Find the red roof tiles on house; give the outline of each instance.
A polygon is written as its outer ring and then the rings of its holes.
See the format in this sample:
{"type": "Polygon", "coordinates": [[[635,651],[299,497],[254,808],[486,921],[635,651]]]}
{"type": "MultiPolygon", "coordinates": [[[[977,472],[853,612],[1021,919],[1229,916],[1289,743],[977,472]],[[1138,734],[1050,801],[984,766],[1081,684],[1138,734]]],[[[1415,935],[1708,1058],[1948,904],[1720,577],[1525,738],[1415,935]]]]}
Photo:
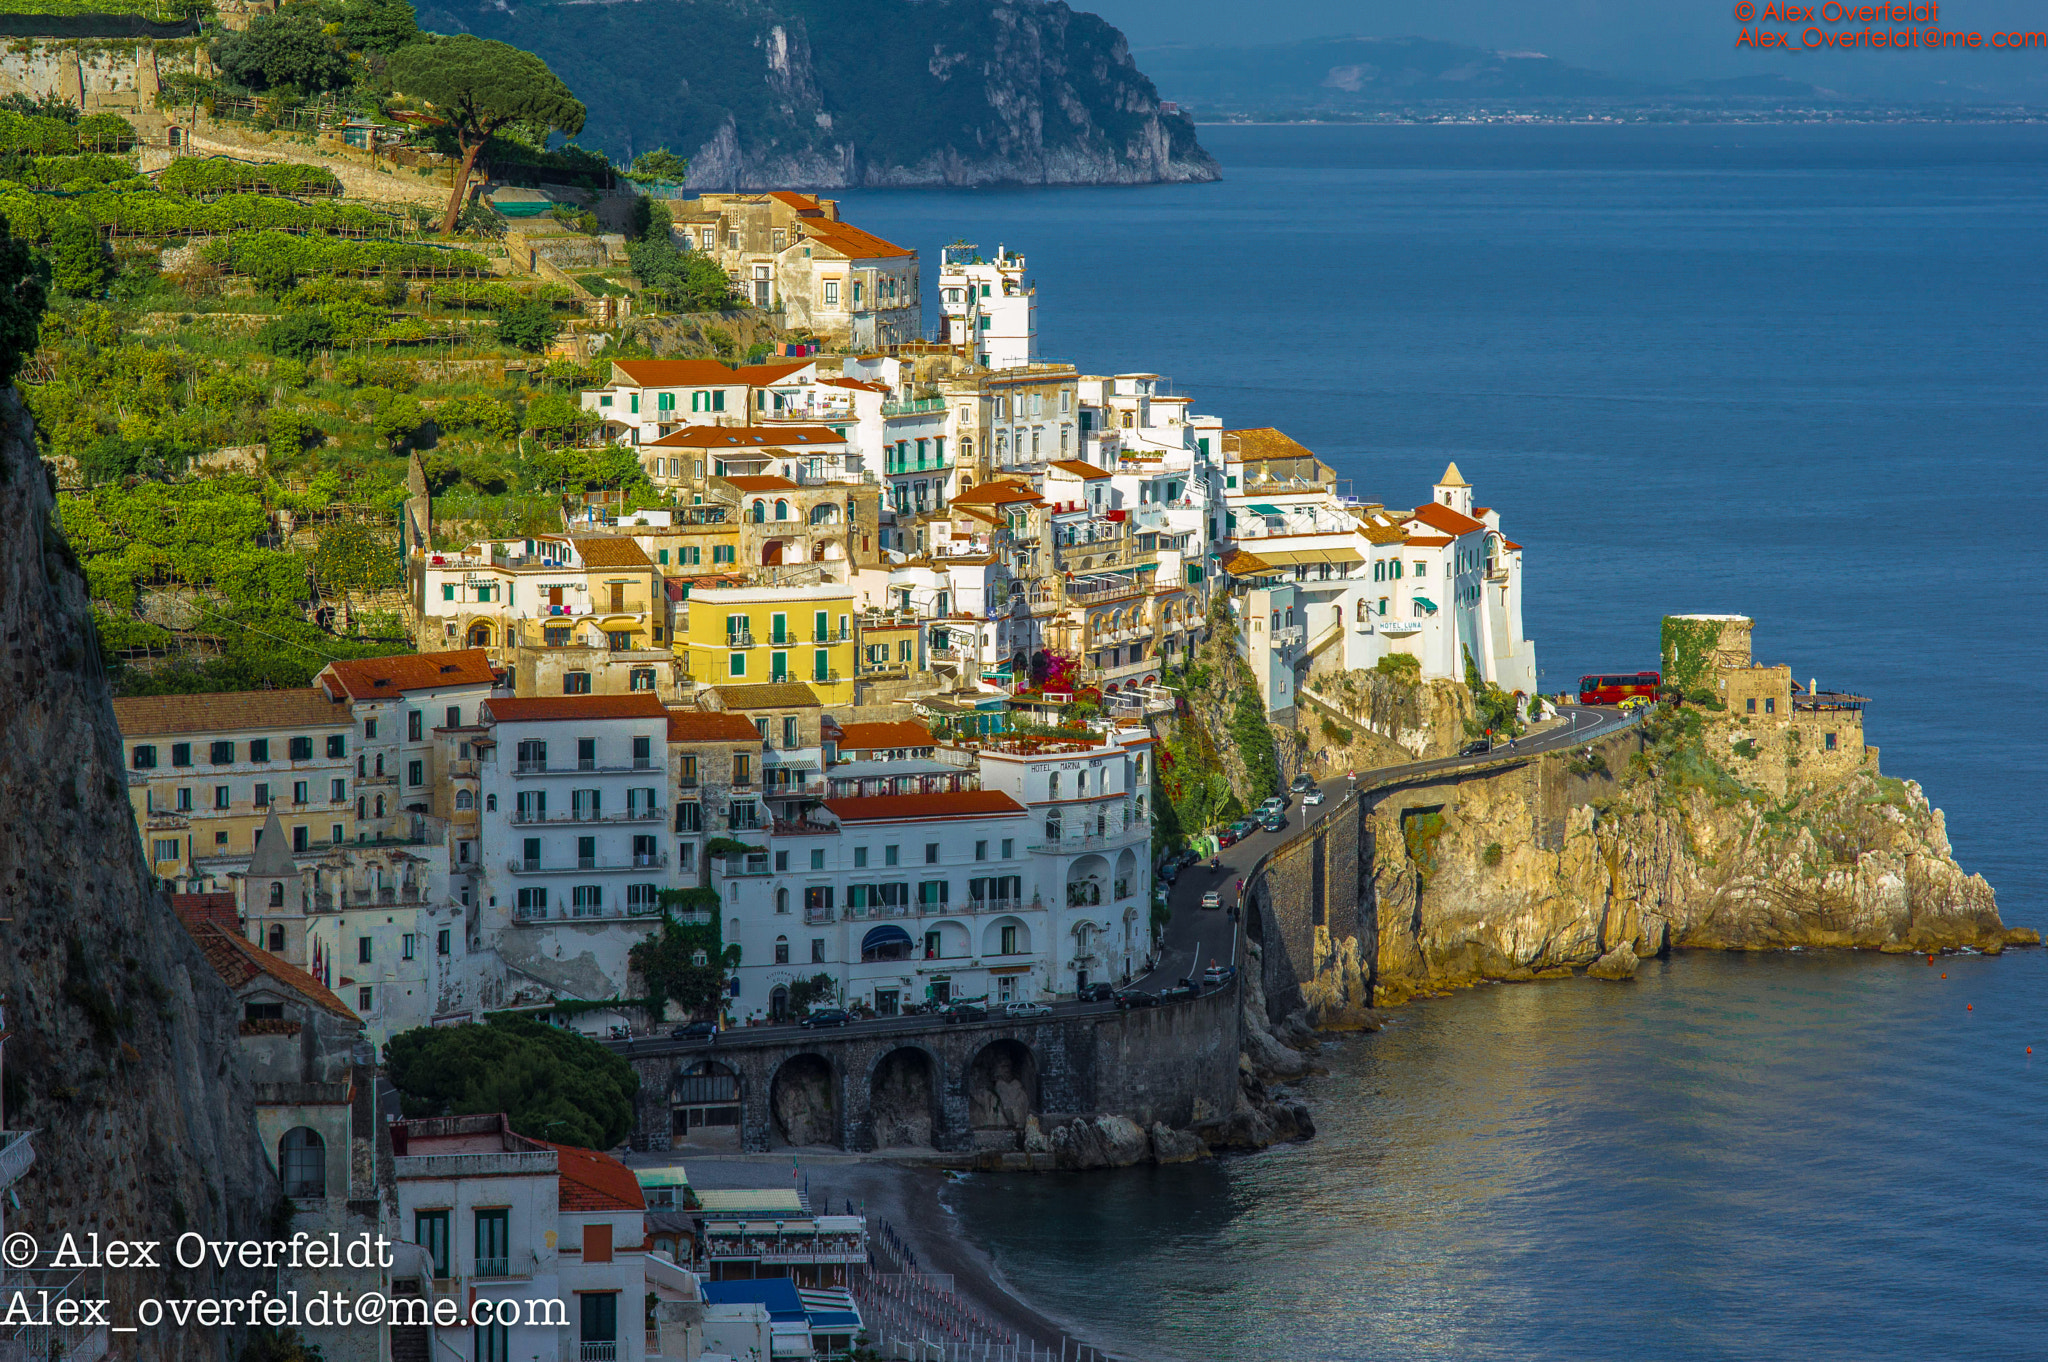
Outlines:
{"type": "Polygon", "coordinates": [[[488,722],[531,722],[641,718],[667,719],[668,711],[652,693],[642,692],[625,695],[581,695],[523,698],[493,698],[483,703],[488,722]]]}
{"type": "Polygon", "coordinates": [[[1098,480],[1112,477],[1111,472],[1080,461],[1070,460],[1059,460],[1051,463],[1051,468],[1085,480],[1098,480]]]}
{"type": "Polygon", "coordinates": [[[929,729],[924,723],[913,720],[848,723],[842,726],[838,745],[842,751],[885,749],[932,746],[934,741],[929,729]]]}
{"type": "Polygon", "coordinates": [[[706,387],[737,386],[756,387],[772,385],[813,363],[809,360],[732,368],[712,360],[613,360],[613,367],[637,387],[706,387]]]}
{"type": "Polygon", "coordinates": [[[741,492],[799,490],[799,484],[783,477],[771,475],[727,475],[724,480],[741,492]]]}
{"type": "Polygon", "coordinates": [[[360,1025],[361,1019],[315,977],[247,941],[236,931],[227,930],[212,922],[201,922],[195,927],[187,925],[203,954],[231,988],[238,988],[261,974],[293,990],[312,1003],[342,1018],[360,1025]]]}
{"type": "Polygon", "coordinates": [[[725,449],[736,448],[765,448],[795,445],[845,445],[846,437],[827,426],[733,427],[699,425],[685,427],[649,443],[649,447],[725,449]]]}
{"type": "Polygon", "coordinates": [[[533,1140],[557,1152],[558,1159],[558,1205],[562,1211],[640,1211],[645,1209],[644,1195],[634,1174],[622,1164],[604,1153],[578,1147],[533,1140]]]}
{"type": "Polygon", "coordinates": [[[230,932],[240,934],[241,924],[233,893],[174,893],[169,896],[174,913],[189,931],[195,931],[198,926],[209,923],[230,932]]]}
{"type": "Polygon", "coordinates": [[[301,689],[124,697],[112,701],[118,726],[125,739],[143,736],[212,733],[239,730],[344,726],[352,723],[349,707],[316,688],[301,689]]]}
{"type": "Polygon", "coordinates": [[[867,259],[915,256],[914,252],[842,221],[821,218],[804,220],[802,229],[806,238],[826,246],[851,259],[867,259]]]}
{"type": "Polygon", "coordinates": [[[357,699],[377,698],[445,686],[463,686],[495,683],[496,674],[484,649],[466,649],[448,652],[402,655],[383,658],[331,662],[314,680],[331,692],[357,699]]]}
{"type": "Polygon", "coordinates": [[[1484,522],[1472,518],[1439,503],[1431,502],[1415,508],[1409,517],[1409,521],[1419,521],[1441,532],[1455,537],[1486,530],[1484,522]]]}
{"type": "Polygon", "coordinates": [[[962,791],[838,798],[823,800],[823,806],[844,822],[904,821],[1021,814],[1028,811],[1007,793],[988,790],[962,791]]]}

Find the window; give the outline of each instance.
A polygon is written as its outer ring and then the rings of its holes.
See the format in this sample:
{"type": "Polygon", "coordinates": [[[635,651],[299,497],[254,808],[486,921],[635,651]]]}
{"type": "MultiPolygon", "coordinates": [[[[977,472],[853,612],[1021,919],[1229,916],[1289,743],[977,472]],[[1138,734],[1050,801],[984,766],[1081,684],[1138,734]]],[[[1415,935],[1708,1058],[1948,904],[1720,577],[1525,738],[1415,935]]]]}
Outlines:
{"type": "Polygon", "coordinates": [[[824,302],[826,306],[837,306],[839,301],[839,280],[826,280],[824,284],[824,302]]]}
{"type": "Polygon", "coordinates": [[[737,678],[746,675],[746,654],[734,651],[729,658],[729,676],[737,678]]]}
{"type": "Polygon", "coordinates": [[[175,839],[155,839],[152,844],[152,860],[158,863],[173,862],[179,859],[179,842],[175,839]]]}
{"type": "Polygon", "coordinates": [[[778,850],[775,854],[775,869],[779,872],[786,872],[789,868],[789,852],[785,850],[778,850]]]}
{"type": "Polygon", "coordinates": [[[733,759],[733,784],[742,786],[752,784],[752,759],[749,753],[735,753],[733,759]]]}
{"type": "Polygon", "coordinates": [[[249,761],[253,763],[267,763],[270,759],[270,743],[268,739],[259,739],[249,742],[249,761]]]}
{"type": "Polygon", "coordinates": [[[854,848],[854,862],[855,868],[866,868],[868,864],[868,848],[864,846],[854,848]]]}
{"type": "Polygon", "coordinates": [[[189,812],[193,809],[192,791],[190,787],[181,787],[176,790],[175,801],[175,809],[180,812],[189,812]]]}
{"type": "Polygon", "coordinates": [[[440,956],[447,956],[451,954],[452,938],[452,930],[447,928],[441,928],[437,934],[436,953],[440,956]]]}
{"type": "Polygon", "coordinates": [[[509,1209],[478,1209],[475,1213],[475,1273],[479,1276],[506,1276],[509,1272],[509,1209]]]}
{"type": "Polygon", "coordinates": [[[1766,697],[1764,707],[1766,714],[1775,712],[1775,697],[1766,697]]]}
{"type": "Polygon", "coordinates": [[[415,1242],[425,1250],[432,1264],[434,1277],[442,1278],[450,1277],[449,1256],[449,1210],[415,1211],[415,1242]]]}
{"type": "Polygon", "coordinates": [[[591,674],[586,671],[569,671],[564,674],[564,683],[563,694],[568,695],[591,694],[591,674]]]}
{"type": "Polygon", "coordinates": [[[306,1127],[300,1126],[287,1131],[280,1141],[278,1164],[285,1196],[297,1199],[324,1199],[326,1194],[325,1161],[325,1146],[320,1134],[306,1127]]]}
{"type": "Polygon", "coordinates": [[[572,887],[572,917],[600,916],[602,911],[602,885],[578,885],[572,887]]]}
{"type": "Polygon", "coordinates": [[[696,833],[703,831],[702,808],[698,802],[678,802],[676,807],[677,813],[675,824],[675,831],[696,833]]]}
{"type": "Polygon", "coordinates": [[[1754,714],[1757,710],[1757,703],[1756,698],[1752,697],[1747,699],[1746,704],[1746,712],[1754,714]]]}
{"type": "Polygon", "coordinates": [[[295,852],[307,852],[310,848],[310,828],[304,825],[295,825],[292,831],[293,848],[295,852]]]}
{"type": "Polygon", "coordinates": [[[1003,839],[1001,843],[1001,857],[1006,860],[1013,858],[1013,848],[1014,844],[1013,839],[1003,839]]]}
{"type": "Polygon", "coordinates": [[[407,763],[407,783],[409,787],[418,787],[424,785],[424,762],[420,760],[413,760],[407,763]]]}
{"type": "Polygon", "coordinates": [[[231,786],[225,785],[214,786],[214,809],[224,811],[231,808],[231,786]]]}
{"type": "Polygon", "coordinates": [[[364,736],[366,740],[375,740],[378,735],[378,720],[374,718],[369,718],[364,721],[364,736]]]}
{"type": "Polygon", "coordinates": [[[1000,931],[1000,955],[1014,955],[1020,953],[1019,940],[1019,929],[1017,925],[1012,924],[1003,926],[1000,931]]]}
{"type": "Polygon", "coordinates": [[[780,914],[786,914],[790,911],[789,906],[789,893],[787,887],[777,888],[775,900],[775,913],[780,914]]]}
{"type": "Polygon", "coordinates": [[[974,858],[977,862],[987,860],[988,842],[984,840],[977,840],[975,844],[974,858]]]}
{"type": "Polygon", "coordinates": [[[899,845],[889,845],[884,848],[885,854],[884,862],[885,866],[895,866],[899,864],[899,845]]]}
{"type": "Polygon", "coordinates": [[[407,740],[417,742],[424,739],[424,717],[422,711],[415,709],[407,712],[407,740]]]}
{"type": "Polygon", "coordinates": [[[373,943],[370,937],[358,937],[358,963],[365,964],[372,963],[373,943]]]}
{"type": "Polygon", "coordinates": [[[629,690],[652,692],[655,688],[655,672],[653,668],[633,668],[629,674],[629,690]]]}
{"type": "Polygon", "coordinates": [[[502,1323],[474,1326],[473,1362],[509,1362],[509,1327],[502,1323]]]}
{"type": "Polygon", "coordinates": [[[585,1292],[580,1294],[582,1355],[586,1357],[609,1356],[614,1354],[593,1345],[616,1345],[618,1293],[585,1292]]]}
{"type": "Polygon", "coordinates": [[[139,745],[133,748],[131,764],[133,769],[140,770],[154,769],[157,764],[157,748],[152,745],[139,745]]]}
{"type": "Polygon", "coordinates": [[[346,752],[346,740],[344,735],[329,735],[326,741],[326,754],[328,758],[338,759],[345,758],[346,752]]]}
{"type": "Polygon", "coordinates": [[[1824,749],[1831,752],[1837,750],[1837,734],[1833,732],[1828,732],[1824,734],[1824,749]]]}
{"type": "Polygon", "coordinates": [[[936,843],[927,843],[925,847],[925,864],[937,864],[939,860],[940,844],[936,843]]]}
{"type": "Polygon", "coordinates": [[[252,797],[252,803],[257,808],[266,808],[270,805],[269,785],[265,783],[259,783],[253,786],[252,797]]]}
{"type": "Polygon", "coordinates": [[[774,964],[790,964],[790,950],[788,938],[784,936],[777,936],[774,945],[774,964]]]}
{"type": "Polygon", "coordinates": [[[811,943],[811,963],[825,963],[825,941],[820,938],[812,938],[811,943]]]}
{"type": "Polygon", "coordinates": [[[536,917],[544,918],[547,914],[547,903],[546,890],[542,888],[523,888],[517,891],[518,915],[523,918],[536,917]]]}
{"type": "Polygon", "coordinates": [[[403,933],[401,937],[401,960],[413,960],[416,956],[416,933],[403,933]]]}

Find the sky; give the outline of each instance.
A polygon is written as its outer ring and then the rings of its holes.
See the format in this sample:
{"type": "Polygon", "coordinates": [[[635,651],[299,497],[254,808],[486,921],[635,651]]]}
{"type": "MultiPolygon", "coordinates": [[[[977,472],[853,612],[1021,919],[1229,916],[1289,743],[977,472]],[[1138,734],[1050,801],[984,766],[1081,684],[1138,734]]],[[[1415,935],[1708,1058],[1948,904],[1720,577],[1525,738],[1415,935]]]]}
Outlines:
{"type": "MultiPolygon", "coordinates": [[[[1239,45],[1282,42],[1327,35],[1424,36],[1502,50],[1535,51],[1578,65],[1619,75],[1669,81],[1773,72],[1819,84],[1873,93],[1943,82],[2000,92],[2048,94],[2048,44],[2023,52],[1764,52],[1740,49],[1732,0],[1410,0],[1068,0],[1078,9],[1091,9],[1123,29],[1134,48],[1180,43],[1239,45]]],[[[2048,0],[1940,0],[1937,28],[1968,31],[2048,30],[2048,0]]],[[[1817,13],[1822,0],[1806,0],[1817,13]]]]}

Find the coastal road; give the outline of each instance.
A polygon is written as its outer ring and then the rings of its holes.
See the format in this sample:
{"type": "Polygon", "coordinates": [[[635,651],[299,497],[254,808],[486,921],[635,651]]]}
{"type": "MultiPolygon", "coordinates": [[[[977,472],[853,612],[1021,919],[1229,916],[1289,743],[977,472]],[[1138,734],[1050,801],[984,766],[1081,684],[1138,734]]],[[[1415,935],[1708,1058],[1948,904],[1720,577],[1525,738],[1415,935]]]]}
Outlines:
{"type": "MultiPolygon", "coordinates": [[[[1237,883],[1263,856],[1321,822],[1350,794],[1353,778],[1347,774],[1319,782],[1324,803],[1304,806],[1297,795],[1290,795],[1285,827],[1276,832],[1259,831],[1220,852],[1221,871],[1211,871],[1207,860],[1183,869],[1170,890],[1171,917],[1154,970],[1133,982],[1151,993],[1198,975],[1208,964],[1236,964],[1241,926],[1227,910],[1238,902],[1237,883]],[[1225,908],[1205,911],[1200,905],[1204,893],[1218,889],[1225,908]]],[[[1355,772],[1359,785],[1450,770],[1579,746],[1637,723],[1643,711],[1623,712],[1613,707],[1561,705],[1558,721],[1518,741],[1512,751],[1502,744],[1489,753],[1451,757],[1355,772]]]]}

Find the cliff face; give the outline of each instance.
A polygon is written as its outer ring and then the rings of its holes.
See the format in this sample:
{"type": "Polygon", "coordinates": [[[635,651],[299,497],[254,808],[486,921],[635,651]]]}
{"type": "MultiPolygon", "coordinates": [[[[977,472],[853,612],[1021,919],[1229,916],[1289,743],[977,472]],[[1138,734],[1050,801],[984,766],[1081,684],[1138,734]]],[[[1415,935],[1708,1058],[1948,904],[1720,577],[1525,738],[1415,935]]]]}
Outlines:
{"type": "Polygon", "coordinates": [[[1446,680],[1413,681],[1375,669],[1315,673],[1303,691],[1301,723],[1309,732],[1310,745],[1327,771],[1373,768],[1452,756],[1469,740],[1465,724],[1477,718],[1477,710],[1465,685],[1446,680]]]}
{"type": "Polygon", "coordinates": [[[530,4],[514,8],[495,0],[487,4],[441,3],[420,7],[421,25],[443,32],[472,32],[536,51],[590,108],[583,141],[625,158],[662,146],[690,158],[692,189],[1020,184],[1129,184],[1216,179],[1218,165],[1199,145],[1187,115],[1162,110],[1154,85],[1134,65],[1122,33],[1092,14],[1076,13],[1060,0],[644,0],[633,3],[530,4]]]}
{"type": "Polygon", "coordinates": [[[2039,941],[2035,932],[2004,928],[1990,886],[1953,860],[1943,821],[1916,784],[1883,778],[1872,763],[1834,783],[1799,786],[1782,799],[1690,783],[1653,747],[1638,756],[1633,735],[1606,743],[1595,764],[1565,753],[1385,800],[1367,817],[1373,853],[1356,933],[1336,929],[1317,943],[1314,976],[1302,989],[1312,1020],[1346,1026],[1366,1003],[1397,1004],[1420,992],[1591,964],[1614,951],[1625,976],[1633,961],[1672,948],[1745,949],[1847,947],[1899,952],[1967,947],[1990,951],[2039,941]]]}
{"type": "MultiPolygon", "coordinates": [[[[0,689],[0,800],[11,816],[10,835],[0,843],[0,884],[8,949],[0,953],[0,988],[6,995],[5,1114],[9,1129],[35,1129],[36,1163],[14,1189],[22,1201],[7,1229],[31,1231],[49,1249],[64,1231],[167,1241],[190,1228],[218,1237],[253,1237],[278,1203],[278,1187],[259,1149],[248,1085],[232,1061],[236,1018],[226,987],[150,885],[125,793],[124,764],[76,562],[53,522],[53,502],[27,417],[11,387],[0,394],[0,614],[12,683],[0,689]]],[[[215,1278],[139,1271],[106,1274],[117,1320],[142,1295],[192,1295],[215,1278]]],[[[219,1355],[219,1331],[179,1332],[168,1325],[133,1336],[123,1348],[141,1358],[219,1355]]]]}

